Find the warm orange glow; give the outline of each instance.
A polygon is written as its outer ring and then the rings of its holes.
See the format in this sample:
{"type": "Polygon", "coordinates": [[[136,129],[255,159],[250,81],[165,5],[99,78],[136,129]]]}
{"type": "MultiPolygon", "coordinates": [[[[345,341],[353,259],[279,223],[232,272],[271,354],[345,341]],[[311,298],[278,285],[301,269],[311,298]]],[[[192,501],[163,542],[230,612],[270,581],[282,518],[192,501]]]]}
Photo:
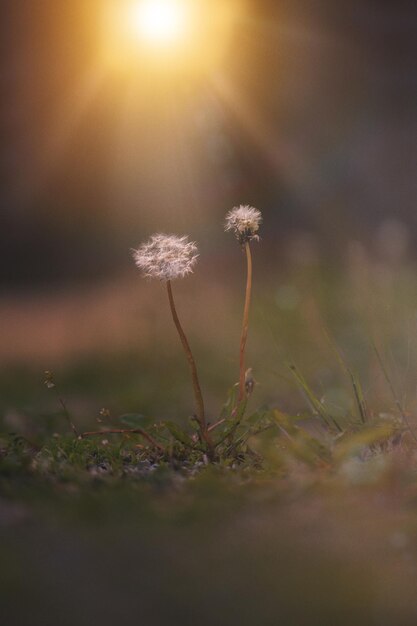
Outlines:
{"type": "Polygon", "coordinates": [[[145,70],[157,67],[180,72],[200,72],[213,67],[222,56],[230,39],[233,22],[237,19],[241,0],[107,0],[106,5],[102,47],[108,67],[129,71],[140,67],[145,70]]]}
{"type": "Polygon", "coordinates": [[[148,41],[153,44],[161,45],[172,44],[186,34],[187,20],[190,16],[187,10],[187,5],[179,0],[143,0],[132,4],[129,8],[126,14],[131,32],[132,36],[148,41]]]}

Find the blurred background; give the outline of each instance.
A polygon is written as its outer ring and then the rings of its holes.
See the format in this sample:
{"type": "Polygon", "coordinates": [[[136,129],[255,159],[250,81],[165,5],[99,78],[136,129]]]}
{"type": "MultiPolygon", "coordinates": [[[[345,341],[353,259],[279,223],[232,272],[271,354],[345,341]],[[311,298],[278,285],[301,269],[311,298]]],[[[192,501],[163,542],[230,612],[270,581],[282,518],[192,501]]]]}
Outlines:
{"type": "Polygon", "coordinates": [[[236,204],[252,204],[263,211],[262,242],[255,246],[255,291],[248,359],[259,383],[259,399],[297,411],[304,405],[285,378],[284,361],[294,358],[341,411],[347,403],[322,329],[335,335],[351,363],[360,369],[368,391],[383,404],[368,345],[370,330],[384,343],[406,400],[415,401],[413,376],[406,387],[403,371],[413,371],[415,325],[417,320],[416,244],[417,86],[417,5],[409,1],[358,0],[336,3],[329,0],[202,0],[168,3],[124,0],[3,0],[1,8],[0,107],[0,257],[0,408],[7,426],[13,428],[55,405],[43,384],[43,369],[52,370],[80,418],[91,421],[103,405],[113,412],[139,410],[180,417],[191,410],[188,376],[160,284],[143,282],[132,262],[130,250],[155,231],[185,233],[198,242],[201,256],[194,276],[176,286],[179,311],[194,346],[211,412],[217,412],[226,391],[237,379],[237,353],[244,280],[244,259],[237,243],[223,232],[224,213],[236,204]]]}

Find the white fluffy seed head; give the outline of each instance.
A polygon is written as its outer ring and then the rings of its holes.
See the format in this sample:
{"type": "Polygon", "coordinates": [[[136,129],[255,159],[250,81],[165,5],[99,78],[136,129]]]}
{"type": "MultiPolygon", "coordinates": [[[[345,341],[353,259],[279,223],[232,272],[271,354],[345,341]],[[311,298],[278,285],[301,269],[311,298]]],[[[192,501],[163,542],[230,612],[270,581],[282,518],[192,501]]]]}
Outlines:
{"type": "Polygon", "coordinates": [[[249,241],[254,240],[258,241],[259,239],[258,233],[259,227],[262,221],[262,217],[261,212],[257,209],[248,205],[240,205],[239,207],[235,207],[226,214],[225,231],[233,231],[235,234],[240,244],[244,244],[249,241]]]}
{"type": "Polygon", "coordinates": [[[133,257],[137,266],[142,272],[145,277],[154,278],[164,281],[173,280],[178,278],[182,278],[191,273],[198,257],[196,243],[188,241],[188,236],[179,237],[175,235],[154,234],[148,242],[142,244],[138,249],[133,251],[133,257]]]}

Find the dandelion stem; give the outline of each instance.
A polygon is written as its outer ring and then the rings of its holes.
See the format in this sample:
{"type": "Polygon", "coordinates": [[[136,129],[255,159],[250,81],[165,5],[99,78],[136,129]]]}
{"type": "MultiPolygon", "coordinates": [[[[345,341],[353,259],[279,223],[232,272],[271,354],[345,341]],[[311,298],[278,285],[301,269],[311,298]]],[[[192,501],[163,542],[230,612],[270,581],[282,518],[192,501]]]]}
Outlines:
{"type": "Polygon", "coordinates": [[[240,357],[239,361],[240,367],[238,404],[242,401],[246,395],[245,386],[245,351],[247,339],[249,322],[249,314],[251,298],[252,284],[252,256],[249,241],[246,241],[245,246],[247,265],[247,275],[246,290],[242,328],[240,346],[240,357]]]}
{"type": "Polygon", "coordinates": [[[172,289],[171,280],[166,281],[168,295],[172,317],[179,335],[190,368],[192,379],[196,404],[198,419],[201,431],[201,436],[207,444],[208,448],[212,449],[212,443],[208,431],[205,416],[205,412],[203,398],[197,372],[195,361],[191,349],[184,331],[179,320],[175,305],[172,289]]]}

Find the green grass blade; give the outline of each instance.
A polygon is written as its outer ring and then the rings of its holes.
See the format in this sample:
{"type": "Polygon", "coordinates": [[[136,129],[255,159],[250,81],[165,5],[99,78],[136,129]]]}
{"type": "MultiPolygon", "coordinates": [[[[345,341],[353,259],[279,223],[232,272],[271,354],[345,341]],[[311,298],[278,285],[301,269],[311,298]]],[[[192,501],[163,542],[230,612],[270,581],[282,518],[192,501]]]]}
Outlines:
{"type": "Polygon", "coordinates": [[[317,397],[295,365],[290,363],[288,367],[294,378],[313,410],[325,423],[330,429],[332,422],[339,432],[343,432],[343,430],[332,415],[328,414],[321,401],[317,397]]]}
{"type": "Polygon", "coordinates": [[[413,438],[417,443],[417,437],[414,431],[411,427],[407,417],[404,409],[396,393],[392,382],[380,353],[375,343],[372,341],[371,343],[379,364],[382,372],[390,390],[394,400],[395,404],[400,415],[403,421],[413,438]]]}

